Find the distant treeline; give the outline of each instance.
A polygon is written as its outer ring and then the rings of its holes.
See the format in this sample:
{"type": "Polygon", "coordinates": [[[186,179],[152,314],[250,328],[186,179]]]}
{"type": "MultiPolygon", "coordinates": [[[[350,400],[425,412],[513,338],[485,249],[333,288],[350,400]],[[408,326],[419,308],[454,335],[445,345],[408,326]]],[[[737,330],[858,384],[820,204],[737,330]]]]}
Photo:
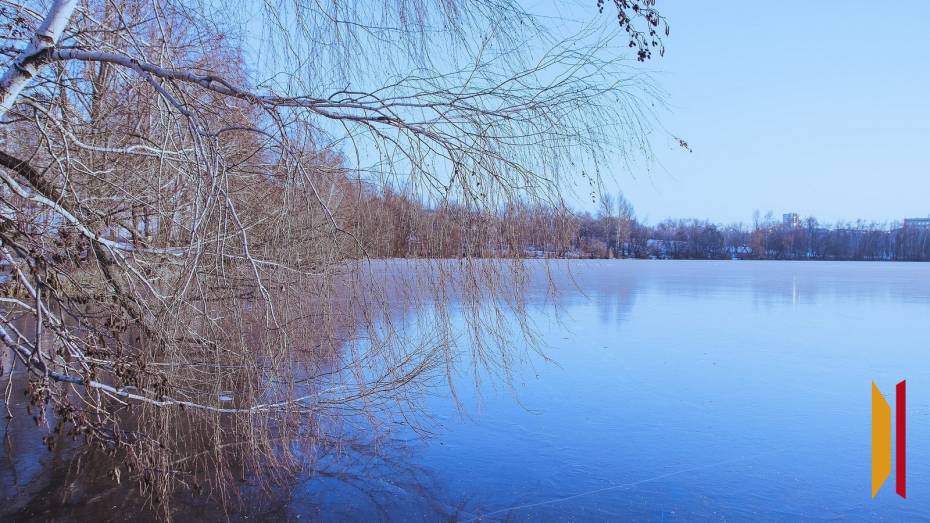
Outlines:
{"type": "Polygon", "coordinates": [[[632,206],[621,196],[602,195],[597,213],[577,212],[554,205],[509,205],[494,215],[469,211],[467,206],[451,204],[428,206],[399,192],[387,190],[366,193],[365,212],[359,214],[358,230],[366,232],[368,251],[372,256],[395,257],[435,256],[593,258],[725,259],[930,261],[930,228],[862,222],[822,225],[814,217],[777,220],[770,214],[763,217],[755,216],[751,224],[722,225],[696,219],[668,220],[650,226],[635,219],[632,206]]]}
{"type": "Polygon", "coordinates": [[[609,236],[613,230],[609,222],[602,217],[583,215],[578,218],[581,225],[578,244],[580,251],[597,256],[617,256],[643,258],[700,259],[848,260],[921,261],[930,261],[930,228],[907,227],[860,222],[839,224],[830,227],[820,226],[813,217],[793,225],[772,221],[757,222],[752,225],[735,224],[723,226],[700,220],[667,220],[653,226],[638,223],[634,220],[629,226],[629,236],[619,236],[615,241],[609,236]]]}

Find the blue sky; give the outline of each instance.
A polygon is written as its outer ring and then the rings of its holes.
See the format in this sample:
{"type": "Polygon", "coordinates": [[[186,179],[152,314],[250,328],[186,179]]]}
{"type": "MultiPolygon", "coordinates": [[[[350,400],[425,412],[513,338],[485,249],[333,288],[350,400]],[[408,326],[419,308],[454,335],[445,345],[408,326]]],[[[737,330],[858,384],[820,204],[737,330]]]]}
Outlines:
{"type": "MultiPolygon", "coordinates": [[[[915,0],[886,3],[858,1],[738,1],[704,2],[660,0],[656,4],[672,25],[665,58],[648,63],[659,85],[668,93],[669,112],[660,115],[665,128],[689,141],[694,153],[685,153],[662,135],[653,141],[658,162],[649,172],[625,173],[618,169],[615,182],[608,187],[623,189],[640,216],[653,223],[667,217],[699,217],[721,222],[750,222],[753,211],[796,212],[817,217],[823,222],[858,219],[885,221],[930,214],[930,52],[930,2],[915,0]]],[[[587,9],[593,0],[572,9],[587,9]]]]}
{"type": "MultiPolygon", "coordinates": [[[[666,218],[705,218],[717,222],[751,222],[754,210],[815,216],[823,223],[860,219],[883,222],[930,215],[930,59],[930,0],[903,0],[887,3],[859,0],[718,1],[658,0],[656,6],[670,22],[671,34],[666,40],[667,54],[644,64],[667,97],[668,110],[659,114],[662,127],[656,129],[652,142],[656,159],[649,169],[641,164],[631,173],[617,160],[606,189],[623,191],[633,204],[639,218],[654,223],[666,218]],[[683,151],[671,136],[686,138],[694,152],[683,151]]],[[[520,0],[529,11],[546,16],[557,33],[598,17],[595,0],[520,0]]],[[[572,200],[580,209],[595,210],[584,184],[572,200]]],[[[615,15],[609,0],[600,21],[608,21],[615,15]]]]}

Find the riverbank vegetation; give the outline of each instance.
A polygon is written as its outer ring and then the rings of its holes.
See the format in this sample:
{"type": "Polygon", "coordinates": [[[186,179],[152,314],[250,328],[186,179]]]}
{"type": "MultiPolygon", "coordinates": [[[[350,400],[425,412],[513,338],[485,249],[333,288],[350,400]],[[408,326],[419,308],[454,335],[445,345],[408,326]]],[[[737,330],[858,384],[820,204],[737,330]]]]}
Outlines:
{"type": "Polygon", "coordinates": [[[842,222],[834,224],[820,224],[816,218],[777,220],[770,214],[755,217],[752,223],[722,225],[695,219],[665,220],[653,225],[637,221],[633,206],[623,195],[600,194],[597,198],[598,212],[576,212],[566,205],[510,203],[498,210],[473,211],[453,204],[431,207],[402,190],[388,187],[366,193],[364,209],[358,216],[360,229],[378,228],[383,234],[365,247],[371,255],[383,258],[476,256],[481,257],[700,259],[913,261],[930,261],[930,227],[905,223],[842,222]]]}

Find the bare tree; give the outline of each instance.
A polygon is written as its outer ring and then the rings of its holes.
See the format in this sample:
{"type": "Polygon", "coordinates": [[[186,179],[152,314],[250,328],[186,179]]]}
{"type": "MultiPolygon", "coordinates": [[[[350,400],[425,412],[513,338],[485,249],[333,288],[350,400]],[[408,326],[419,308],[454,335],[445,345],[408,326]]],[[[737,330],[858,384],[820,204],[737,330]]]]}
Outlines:
{"type": "Polygon", "coordinates": [[[603,238],[608,250],[607,256],[612,259],[617,251],[617,218],[615,214],[614,198],[611,194],[605,192],[600,195],[600,202],[599,217],[604,225],[603,238]]]}
{"type": "Polygon", "coordinates": [[[621,191],[617,196],[617,213],[618,217],[617,236],[618,251],[625,256],[631,255],[630,246],[634,229],[636,222],[634,208],[621,191]]]}
{"type": "Polygon", "coordinates": [[[554,38],[535,17],[508,1],[352,3],[266,0],[263,4],[140,0],[0,1],[0,31],[7,64],[0,80],[0,183],[0,255],[10,274],[0,332],[3,345],[32,376],[29,391],[40,423],[48,422],[121,459],[113,475],[130,474],[170,513],[170,493],[181,484],[225,498],[234,468],[281,479],[307,458],[335,419],[404,415],[424,379],[451,375],[451,367],[463,358],[476,369],[506,373],[515,357],[506,330],[523,313],[521,265],[482,258],[516,250],[516,242],[487,250],[500,225],[487,217],[516,202],[561,203],[562,182],[613,153],[644,151],[651,86],[610,43],[626,37],[641,61],[662,45],[658,31],[665,24],[650,0],[614,2],[620,27],[587,26],[570,38],[554,38]],[[440,249],[419,249],[402,222],[390,226],[405,246],[393,252],[455,252],[459,260],[417,264],[400,276],[396,266],[368,260],[369,248],[384,242],[386,225],[375,222],[374,193],[393,183],[434,210],[428,242],[440,249]],[[411,336],[392,318],[398,303],[413,312],[419,327],[411,336]],[[454,299],[462,304],[468,328],[456,333],[447,305],[454,299]],[[259,34],[237,30],[244,17],[264,20],[259,34]]]}

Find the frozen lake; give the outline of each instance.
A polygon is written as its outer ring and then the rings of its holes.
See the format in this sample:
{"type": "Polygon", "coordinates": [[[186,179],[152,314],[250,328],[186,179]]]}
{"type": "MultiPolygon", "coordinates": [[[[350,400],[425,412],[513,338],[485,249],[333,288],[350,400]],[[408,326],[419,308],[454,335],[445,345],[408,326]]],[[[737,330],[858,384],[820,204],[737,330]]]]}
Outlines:
{"type": "MultiPolygon", "coordinates": [[[[432,436],[420,440],[401,428],[395,440],[371,449],[343,449],[322,463],[317,473],[301,481],[285,503],[251,513],[249,519],[432,521],[436,520],[533,521],[870,519],[930,518],[930,368],[926,335],[930,317],[930,264],[884,263],[578,260],[550,266],[561,291],[555,298],[547,290],[540,261],[530,262],[529,315],[552,362],[534,356],[515,368],[511,389],[492,379],[485,380],[478,396],[464,371],[458,391],[465,415],[443,389],[436,389],[424,404],[432,436]],[[894,496],[894,474],[875,499],[870,498],[871,386],[873,379],[892,403],[895,382],[908,380],[908,500],[894,496]]],[[[65,471],[68,461],[51,467],[53,459],[39,442],[8,433],[8,452],[0,472],[7,499],[39,496],[25,508],[17,502],[15,514],[71,520],[108,512],[113,519],[129,518],[129,512],[111,512],[123,495],[109,487],[55,485],[60,473],[45,474],[51,483],[40,483],[38,468],[65,471]],[[59,489],[71,489],[78,500],[56,505],[59,489]]],[[[218,515],[188,506],[178,518],[218,515]]]]}
{"type": "MultiPolygon", "coordinates": [[[[545,285],[533,286],[531,318],[548,344],[544,351],[555,363],[538,360],[519,369],[514,379],[515,394],[501,386],[482,389],[480,400],[467,385],[459,388],[468,416],[460,416],[451,400],[440,395],[426,404],[440,426],[426,443],[412,446],[398,461],[424,479],[420,483],[397,479],[396,489],[384,487],[372,502],[321,481],[297,493],[290,508],[296,512],[310,502],[326,513],[361,519],[431,520],[440,517],[512,521],[820,519],[930,517],[930,417],[930,369],[926,333],[930,318],[930,265],[901,263],[674,261],[569,261],[576,285],[562,281],[558,315],[544,305],[545,285]],[[895,382],[908,380],[908,500],[894,496],[894,474],[876,498],[871,499],[871,380],[893,401],[895,382]]],[[[386,482],[406,476],[383,467],[386,482]]]]}

